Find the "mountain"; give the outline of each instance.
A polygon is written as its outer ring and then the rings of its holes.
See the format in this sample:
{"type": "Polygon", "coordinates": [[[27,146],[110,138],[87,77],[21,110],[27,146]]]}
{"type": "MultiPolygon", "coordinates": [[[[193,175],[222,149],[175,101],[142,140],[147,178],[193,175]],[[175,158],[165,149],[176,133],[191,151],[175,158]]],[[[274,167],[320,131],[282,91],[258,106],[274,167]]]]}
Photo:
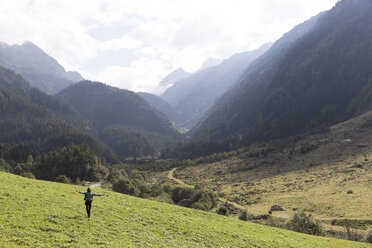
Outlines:
{"type": "Polygon", "coordinates": [[[91,122],[95,133],[108,145],[114,149],[119,155],[126,156],[131,156],[154,155],[160,148],[179,140],[182,136],[169,119],[157,110],[153,108],[142,98],[133,92],[112,87],[101,83],[88,81],[82,81],[78,83],[70,86],[56,95],[60,99],[70,104],[78,110],[79,114],[91,122]]]}
{"type": "Polygon", "coordinates": [[[4,43],[0,43],[0,65],[21,74],[32,86],[40,89],[48,94],[54,94],[74,83],[83,80],[82,76],[77,72],[68,72],[53,58],[48,55],[33,43],[29,42],[26,42],[21,45],[8,45],[4,43]]]}
{"type": "Polygon", "coordinates": [[[97,155],[105,155],[110,154],[109,149],[98,140],[85,130],[89,127],[89,123],[80,117],[76,111],[71,106],[64,103],[52,96],[47,95],[36,88],[31,88],[29,84],[19,75],[8,69],[0,67],[0,114],[1,118],[0,123],[0,144],[25,146],[37,152],[42,153],[51,151],[59,147],[67,146],[72,143],[79,144],[84,143],[88,144],[97,155]]]}
{"type": "Polygon", "coordinates": [[[327,12],[321,14],[307,22],[298,26],[274,44],[272,48],[262,57],[248,68],[241,78],[240,83],[222,97],[206,118],[194,131],[194,141],[199,140],[209,143],[212,151],[204,151],[207,153],[226,150],[255,142],[265,141],[299,134],[304,132],[325,130],[329,126],[362,113],[372,108],[372,72],[369,68],[372,54],[372,20],[372,2],[367,0],[342,0],[336,4],[334,8],[327,12]]]}
{"type": "Polygon", "coordinates": [[[161,93],[165,93],[163,92],[168,88],[172,86],[177,82],[191,75],[191,73],[185,72],[182,68],[178,68],[170,73],[160,81],[159,85],[160,87],[161,93]]]}
{"type": "Polygon", "coordinates": [[[173,107],[167,102],[160,97],[154,94],[142,92],[138,92],[140,93],[136,93],[140,96],[153,107],[160,111],[170,119],[174,121],[179,119],[179,115],[173,107]]]}
{"type": "Polygon", "coordinates": [[[253,51],[236,54],[214,67],[209,67],[186,78],[176,83],[165,91],[162,98],[172,105],[176,111],[180,114],[179,119],[175,120],[181,127],[190,128],[195,125],[208,109],[214,104],[216,99],[220,96],[235,83],[242,73],[250,63],[263,54],[270,48],[271,44],[267,44],[253,51]]]}
{"type": "Polygon", "coordinates": [[[222,59],[212,58],[207,58],[203,63],[200,69],[198,69],[198,72],[203,70],[209,67],[213,67],[218,65],[219,64],[223,61],[222,59]]]}

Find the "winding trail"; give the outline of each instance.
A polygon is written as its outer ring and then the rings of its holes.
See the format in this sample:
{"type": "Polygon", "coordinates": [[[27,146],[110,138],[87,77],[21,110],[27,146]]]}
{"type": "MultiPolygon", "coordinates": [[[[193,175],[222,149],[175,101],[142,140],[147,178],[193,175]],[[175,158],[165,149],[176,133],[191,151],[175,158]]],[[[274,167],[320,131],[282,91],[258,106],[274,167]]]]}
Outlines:
{"type": "Polygon", "coordinates": [[[174,174],[174,171],[178,168],[176,167],[174,168],[173,169],[169,171],[168,176],[168,178],[176,182],[180,185],[184,187],[190,188],[194,188],[194,186],[190,185],[185,183],[179,179],[175,178],[173,174],[174,174]]]}
{"type": "MultiPolygon", "coordinates": [[[[169,171],[168,176],[169,179],[174,181],[180,185],[181,186],[189,188],[193,188],[195,187],[186,183],[181,180],[174,177],[174,172],[176,171],[177,167],[176,167],[169,171]]],[[[219,197],[218,199],[223,202],[227,202],[227,203],[232,205],[236,208],[244,210],[246,209],[245,207],[234,202],[226,200],[225,198],[219,197]]]]}

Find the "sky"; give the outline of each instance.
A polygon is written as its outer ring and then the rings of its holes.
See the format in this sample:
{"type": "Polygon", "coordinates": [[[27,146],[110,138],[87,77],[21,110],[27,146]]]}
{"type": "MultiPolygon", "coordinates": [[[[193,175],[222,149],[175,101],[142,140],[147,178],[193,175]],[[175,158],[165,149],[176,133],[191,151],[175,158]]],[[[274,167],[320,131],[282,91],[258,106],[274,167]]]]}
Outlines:
{"type": "Polygon", "coordinates": [[[332,8],[338,0],[167,0],[3,0],[0,10],[0,41],[10,44],[21,44],[26,41],[31,41],[57,60],[67,70],[79,71],[86,79],[103,82],[110,85],[125,89],[161,94],[163,90],[159,83],[167,74],[180,67],[189,72],[197,71],[207,58],[226,59],[235,53],[253,50],[265,43],[277,40],[296,25],[303,22],[322,11],[332,8]]]}

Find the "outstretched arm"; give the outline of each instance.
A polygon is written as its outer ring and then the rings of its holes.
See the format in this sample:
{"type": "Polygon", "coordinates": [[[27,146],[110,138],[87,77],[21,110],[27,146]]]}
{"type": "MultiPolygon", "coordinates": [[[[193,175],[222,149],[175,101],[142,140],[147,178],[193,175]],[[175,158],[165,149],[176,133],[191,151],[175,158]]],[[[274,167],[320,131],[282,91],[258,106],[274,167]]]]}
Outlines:
{"type": "Polygon", "coordinates": [[[81,194],[83,194],[85,193],[78,190],[75,191],[81,194]]]}
{"type": "Polygon", "coordinates": [[[106,194],[92,194],[95,196],[104,196],[106,194]]]}

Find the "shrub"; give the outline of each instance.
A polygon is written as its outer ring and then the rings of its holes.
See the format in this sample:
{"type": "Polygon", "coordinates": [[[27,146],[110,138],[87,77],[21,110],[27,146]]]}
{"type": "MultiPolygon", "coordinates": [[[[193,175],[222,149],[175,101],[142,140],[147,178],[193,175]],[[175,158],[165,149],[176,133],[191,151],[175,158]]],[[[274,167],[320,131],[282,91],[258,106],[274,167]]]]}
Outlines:
{"type": "Polygon", "coordinates": [[[197,202],[202,204],[206,206],[208,209],[208,210],[213,208],[216,206],[217,202],[217,197],[214,192],[204,190],[202,189],[198,189],[192,194],[191,201],[193,203],[197,202]]]}
{"type": "Polygon", "coordinates": [[[190,199],[193,193],[193,189],[189,188],[186,188],[178,187],[174,189],[171,196],[172,196],[172,200],[177,203],[178,202],[181,200],[186,199],[190,199]]]}
{"type": "Polygon", "coordinates": [[[220,215],[228,216],[228,209],[226,205],[224,204],[222,205],[220,205],[217,210],[216,213],[220,215]]]}
{"type": "Polygon", "coordinates": [[[150,197],[154,198],[159,196],[163,194],[164,192],[163,186],[159,184],[148,184],[142,183],[144,184],[139,184],[138,188],[140,192],[140,194],[139,196],[143,198],[150,198],[150,197]]]}
{"type": "Polygon", "coordinates": [[[266,219],[265,220],[265,225],[267,225],[271,226],[285,229],[286,227],[285,219],[281,218],[278,218],[271,215],[268,215],[266,219]]]}
{"type": "Polygon", "coordinates": [[[151,185],[149,194],[154,197],[162,195],[164,192],[163,187],[161,185],[157,184],[152,184],[154,185],[151,185]]]}
{"type": "Polygon", "coordinates": [[[322,235],[322,229],[321,224],[310,215],[308,215],[305,213],[301,211],[294,214],[294,216],[289,221],[286,226],[289,230],[293,230],[293,231],[314,235],[322,235]]]}
{"type": "Polygon", "coordinates": [[[166,193],[162,193],[162,194],[152,198],[148,198],[151,199],[158,201],[167,203],[172,204],[173,204],[173,201],[170,195],[166,193]]]}
{"type": "Polygon", "coordinates": [[[205,205],[205,204],[197,202],[194,203],[189,207],[200,210],[207,211],[209,210],[208,206],[205,205]]]}
{"type": "Polygon", "coordinates": [[[140,192],[129,180],[125,179],[121,179],[119,180],[113,184],[113,190],[120,193],[132,195],[134,196],[138,196],[140,193],[140,192]]]}
{"type": "Polygon", "coordinates": [[[21,176],[32,179],[35,179],[35,175],[33,173],[29,172],[25,172],[21,174],[21,176]]]}
{"type": "Polygon", "coordinates": [[[0,171],[11,171],[12,168],[11,167],[3,158],[0,158],[0,171]]]}
{"type": "Polygon", "coordinates": [[[363,239],[363,235],[357,232],[351,228],[351,222],[348,220],[346,220],[345,227],[346,234],[344,238],[351,241],[361,241],[363,239]]]}
{"type": "Polygon", "coordinates": [[[238,217],[241,220],[246,221],[250,219],[254,219],[252,218],[254,217],[252,213],[250,213],[245,209],[241,211],[238,217]]]}
{"type": "Polygon", "coordinates": [[[58,182],[62,183],[69,184],[70,182],[69,178],[65,175],[60,175],[56,177],[55,181],[58,182]]]}
{"type": "MultiPolygon", "coordinates": [[[[151,196],[151,185],[147,184],[140,184],[138,187],[138,188],[140,192],[140,193],[139,197],[144,198],[150,198],[151,196]]],[[[154,198],[157,195],[153,195],[154,198]]]]}
{"type": "Polygon", "coordinates": [[[363,242],[372,243],[372,229],[369,229],[364,236],[361,241],[363,242]]]}

